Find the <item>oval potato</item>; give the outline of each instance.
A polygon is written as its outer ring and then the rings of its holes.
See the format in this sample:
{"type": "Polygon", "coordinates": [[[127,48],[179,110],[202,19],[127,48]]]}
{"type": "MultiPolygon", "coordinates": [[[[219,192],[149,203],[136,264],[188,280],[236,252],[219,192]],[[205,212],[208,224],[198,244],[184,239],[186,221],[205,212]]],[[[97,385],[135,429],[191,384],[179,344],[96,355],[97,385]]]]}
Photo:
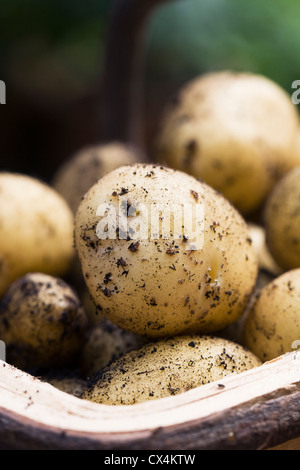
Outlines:
{"type": "Polygon", "coordinates": [[[216,337],[191,335],[193,336],[180,336],[147,344],[126,354],[95,375],[88,381],[88,385],[81,398],[98,403],[114,405],[130,405],[147,401],[179,394],[194,388],[223,378],[228,375],[242,372],[261,365],[261,361],[252,353],[236,343],[216,337]]]}
{"type": "Polygon", "coordinates": [[[61,194],[68,203],[74,214],[75,214],[83,196],[97,180],[114,169],[124,165],[140,161],[144,161],[145,158],[141,150],[132,145],[126,144],[119,142],[110,142],[108,143],[103,143],[87,146],[79,150],[58,169],[55,175],[52,183],[54,188],[61,194]]]}
{"type": "Polygon", "coordinates": [[[155,147],[155,159],[159,162],[201,178],[207,183],[224,194],[243,214],[248,214],[260,208],[274,184],[282,175],[296,164],[292,150],[299,126],[299,118],[298,113],[287,92],[271,80],[263,76],[249,73],[236,73],[229,71],[219,71],[202,75],[192,80],[182,87],[176,99],[168,105],[162,117],[155,147]]]}
{"type": "Polygon", "coordinates": [[[58,276],[62,276],[69,270],[74,254],[73,236],[74,222],[73,214],[64,199],[54,190],[42,182],[30,176],[3,172],[0,175],[0,297],[2,296],[10,284],[19,277],[29,272],[36,271],[58,276]]]}
{"type": "Polygon", "coordinates": [[[57,366],[61,367],[72,362],[76,355],[78,355],[84,343],[88,323],[84,312],[77,296],[70,286],[60,279],[43,273],[29,273],[13,282],[0,302],[0,339],[5,342],[7,351],[7,361],[13,365],[22,369],[45,368],[52,366],[57,366]]]}
{"type": "Polygon", "coordinates": [[[262,288],[253,305],[246,320],[243,333],[244,343],[249,349],[263,361],[271,360],[298,347],[300,343],[300,269],[296,269],[284,273],[262,288]]]}
{"type": "Polygon", "coordinates": [[[137,164],[119,168],[100,179],[89,191],[79,206],[75,223],[75,237],[77,250],[86,284],[96,305],[103,315],[125,330],[150,337],[160,337],[186,333],[208,333],[219,330],[232,323],[243,313],[255,285],[258,267],[256,254],[251,243],[245,221],[229,202],[209,186],[182,172],[160,166],[137,164]],[[126,230],[123,226],[124,220],[128,222],[126,230]],[[183,224],[185,229],[190,228],[182,233],[183,224]],[[132,209],[132,216],[127,216],[132,209]],[[193,222],[196,228],[191,228],[193,222]]]}
{"type": "Polygon", "coordinates": [[[277,264],[285,271],[298,268],[300,267],[300,165],[289,172],[277,183],[267,201],[265,206],[264,215],[264,222],[266,233],[266,243],[269,250],[277,264]]]}

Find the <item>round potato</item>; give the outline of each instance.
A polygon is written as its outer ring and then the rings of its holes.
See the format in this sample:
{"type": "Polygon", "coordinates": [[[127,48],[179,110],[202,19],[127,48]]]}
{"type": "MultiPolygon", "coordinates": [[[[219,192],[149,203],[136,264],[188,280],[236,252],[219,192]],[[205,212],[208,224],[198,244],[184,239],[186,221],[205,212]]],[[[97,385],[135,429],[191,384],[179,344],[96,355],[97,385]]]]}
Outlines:
{"type": "Polygon", "coordinates": [[[46,368],[50,366],[57,366],[61,367],[72,362],[74,358],[80,351],[84,343],[87,326],[87,319],[76,294],[65,282],[58,278],[42,273],[30,273],[17,280],[9,287],[0,304],[0,337],[6,344],[8,362],[21,369],[46,368]]]}
{"type": "Polygon", "coordinates": [[[264,227],[253,223],[249,223],[248,226],[249,234],[253,244],[253,246],[257,254],[258,260],[259,270],[262,271],[262,278],[264,275],[264,273],[276,276],[282,273],[282,270],[277,264],[273,258],[268,248],[266,240],[266,231],[264,227]]]}
{"type": "Polygon", "coordinates": [[[260,292],[250,311],[245,324],[244,333],[244,344],[256,355],[263,361],[267,361],[275,358],[289,351],[293,351],[295,344],[297,348],[300,337],[300,269],[296,269],[287,272],[278,277],[264,287],[260,292]]]}
{"type": "Polygon", "coordinates": [[[74,396],[80,398],[82,394],[85,390],[87,385],[87,381],[80,376],[77,375],[75,371],[71,370],[59,370],[55,371],[52,371],[44,375],[39,379],[50,384],[54,387],[64,392],[74,396]]]}
{"type": "Polygon", "coordinates": [[[75,214],[82,197],[97,180],[114,169],[124,165],[145,160],[145,157],[140,149],[132,145],[116,142],[103,143],[84,147],[77,152],[66,162],[58,169],[54,177],[53,184],[54,188],[65,198],[72,210],[75,214]]]}
{"type": "Polygon", "coordinates": [[[93,326],[85,343],[82,350],[80,360],[80,368],[85,377],[90,377],[95,373],[99,371],[123,354],[145,343],[145,338],[139,336],[124,330],[113,324],[108,319],[103,319],[101,322],[93,326]]]}
{"type": "Polygon", "coordinates": [[[106,175],[91,188],[81,203],[76,216],[75,227],[76,246],[86,284],[100,312],[121,328],[148,337],[160,337],[186,333],[209,333],[221,329],[237,320],[244,310],[254,287],[257,274],[257,258],[249,237],[246,223],[233,206],[221,195],[209,186],[182,172],[167,168],[153,165],[136,164],[119,168],[106,175]]]}
{"type": "Polygon", "coordinates": [[[2,172],[0,176],[0,298],[9,286],[16,279],[29,272],[37,271],[62,277],[68,270],[71,264],[74,253],[73,237],[74,219],[72,212],[62,197],[50,187],[36,179],[29,176],[2,172]]]}
{"type": "Polygon", "coordinates": [[[234,342],[215,337],[193,335],[176,337],[151,343],[129,352],[117,360],[98,374],[94,375],[88,382],[88,385],[81,398],[94,402],[113,405],[130,405],[147,401],[179,394],[199,386],[215,381],[220,380],[229,374],[240,373],[244,371],[261,365],[261,361],[252,353],[234,342]]]}
{"type": "Polygon", "coordinates": [[[289,96],[281,87],[266,77],[249,73],[236,73],[228,71],[220,71],[203,75],[194,79],[182,87],[176,99],[166,109],[162,118],[155,148],[155,159],[161,163],[186,172],[202,179],[207,183],[224,194],[243,214],[248,214],[260,208],[277,179],[296,164],[292,149],[299,126],[298,113],[289,96]]]}
{"type": "Polygon", "coordinates": [[[266,203],[264,214],[264,222],[266,233],[266,241],[268,249],[279,266],[285,271],[300,267],[300,165],[287,173],[276,185],[266,203]]]}

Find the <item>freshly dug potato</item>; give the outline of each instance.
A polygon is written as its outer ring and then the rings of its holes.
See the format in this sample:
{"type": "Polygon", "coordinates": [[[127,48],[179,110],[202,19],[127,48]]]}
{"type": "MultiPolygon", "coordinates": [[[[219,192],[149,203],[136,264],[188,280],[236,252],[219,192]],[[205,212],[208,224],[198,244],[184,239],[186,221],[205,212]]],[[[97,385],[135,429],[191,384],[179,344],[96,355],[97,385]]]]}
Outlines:
{"type": "Polygon", "coordinates": [[[162,119],[155,146],[155,158],[158,162],[183,171],[202,179],[207,183],[224,194],[243,214],[248,214],[260,208],[277,179],[296,164],[292,149],[299,126],[298,113],[289,96],[280,86],[264,76],[248,73],[236,73],[229,71],[220,71],[206,74],[196,78],[182,87],[176,99],[167,106],[162,119]]]}
{"type": "Polygon", "coordinates": [[[275,276],[281,274],[282,270],[277,264],[269,251],[266,241],[266,231],[264,227],[249,222],[248,226],[249,234],[252,240],[253,246],[257,254],[258,258],[258,262],[259,268],[262,272],[262,277],[265,272],[275,276]]]}
{"type": "Polygon", "coordinates": [[[300,269],[295,269],[284,273],[265,286],[260,292],[250,311],[245,324],[244,333],[244,344],[256,355],[263,361],[268,361],[294,349],[294,341],[300,341],[300,269]]]}
{"type": "Polygon", "coordinates": [[[148,344],[132,351],[123,356],[102,371],[91,378],[86,389],[82,395],[83,399],[99,403],[114,405],[130,405],[182,393],[199,386],[221,379],[230,374],[239,373],[257,366],[261,365],[261,361],[252,353],[236,343],[215,337],[191,335],[193,336],[180,336],[148,344]]]}
{"type": "Polygon", "coordinates": [[[209,333],[221,329],[237,320],[246,307],[256,281],[257,271],[257,258],[249,237],[246,223],[233,206],[221,195],[209,186],[182,172],[154,165],[135,164],[117,169],[104,176],[88,192],[80,205],[76,216],[75,229],[76,246],[86,283],[96,305],[101,312],[115,324],[126,330],[149,337],[160,337],[188,333],[209,333]]]}
{"type": "Polygon", "coordinates": [[[64,392],[74,396],[80,398],[82,394],[85,390],[87,385],[87,381],[81,377],[77,375],[74,371],[70,370],[64,371],[66,370],[59,370],[57,371],[52,371],[40,378],[41,380],[50,384],[56,388],[64,392]]]}
{"type": "Polygon", "coordinates": [[[74,217],[68,205],[58,193],[45,184],[34,178],[24,175],[1,172],[0,177],[0,298],[12,282],[28,272],[37,271],[62,277],[68,270],[74,255],[73,236],[74,217]]]}
{"type": "Polygon", "coordinates": [[[112,323],[108,319],[103,319],[101,322],[93,326],[90,332],[86,342],[83,347],[80,358],[80,368],[85,377],[90,377],[95,373],[107,366],[112,361],[116,360],[119,356],[147,342],[144,338],[122,329],[112,323]]]}
{"type": "Polygon", "coordinates": [[[75,214],[82,197],[97,180],[114,169],[124,165],[140,161],[144,161],[145,157],[140,149],[132,145],[116,142],[104,143],[87,146],[81,149],[59,168],[54,177],[53,186],[65,199],[75,214]]]}
{"type": "Polygon", "coordinates": [[[268,249],[279,266],[285,271],[300,267],[300,165],[287,173],[276,185],[266,203],[264,214],[264,221],[266,233],[266,242],[268,249]]]}
{"type": "Polygon", "coordinates": [[[63,280],[43,273],[30,273],[17,280],[9,287],[0,304],[0,338],[6,343],[7,361],[20,369],[46,368],[52,366],[57,366],[61,367],[72,362],[74,358],[80,351],[84,343],[87,326],[87,319],[76,294],[63,280]]]}

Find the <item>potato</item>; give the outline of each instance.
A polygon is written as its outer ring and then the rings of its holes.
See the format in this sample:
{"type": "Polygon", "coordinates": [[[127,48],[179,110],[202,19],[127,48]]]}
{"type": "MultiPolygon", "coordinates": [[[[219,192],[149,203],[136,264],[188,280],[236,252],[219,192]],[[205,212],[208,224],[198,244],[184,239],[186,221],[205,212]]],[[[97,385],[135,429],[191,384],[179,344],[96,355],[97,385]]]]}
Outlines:
{"type": "Polygon", "coordinates": [[[8,362],[21,369],[46,368],[50,366],[57,366],[61,367],[72,362],[74,358],[78,354],[84,343],[87,326],[87,319],[76,294],[63,280],[43,273],[29,273],[14,282],[7,291],[0,304],[0,337],[6,344],[8,362]]]}
{"type": "Polygon", "coordinates": [[[171,338],[147,344],[124,355],[98,374],[94,375],[88,383],[88,385],[81,398],[98,403],[114,405],[130,405],[182,393],[199,386],[221,379],[230,374],[236,374],[260,365],[261,361],[253,354],[236,343],[216,337],[190,335],[171,338]]]}
{"type": "Polygon", "coordinates": [[[64,392],[74,396],[80,398],[82,394],[85,390],[87,385],[87,381],[80,376],[77,375],[75,371],[71,370],[56,370],[58,371],[53,371],[40,377],[40,381],[41,380],[50,384],[56,388],[64,392]]]}
{"type": "Polygon", "coordinates": [[[29,272],[38,271],[57,276],[63,276],[68,270],[74,255],[73,234],[74,217],[68,205],[58,193],[42,182],[29,176],[2,172],[0,176],[0,298],[13,281],[29,272]]]}
{"type": "Polygon", "coordinates": [[[293,350],[293,343],[300,340],[300,269],[296,269],[284,273],[265,286],[257,297],[250,311],[245,324],[244,333],[244,344],[256,355],[263,361],[271,360],[289,351],[293,350]]]}
{"type": "Polygon", "coordinates": [[[257,258],[250,239],[245,221],[229,202],[209,186],[182,172],[154,165],[135,164],[117,169],[104,176],[89,190],[79,207],[75,222],[75,235],[76,247],[87,286],[100,312],[118,326],[136,334],[153,338],[188,333],[210,333],[221,329],[237,320],[245,309],[255,284],[257,273],[257,258]]]}
{"type": "Polygon", "coordinates": [[[144,161],[145,157],[140,149],[132,145],[116,142],[104,143],[87,146],[81,149],[77,152],[57,170],[53,180],[53,186],[66,200],[75,214],[82,197],[97,180],[114,169],[124,165],[140,161],[144,161]]]}
{"type": "Polygon", "coordinates": [[[281,175],[296,165],[292,150],[299,126],[298,113],[289,96],[280,86],[264,76],[248,73],[236,73],[229,71],[222,71],[205,74],[194,79],[182,87],[176,99],[167,106],[162,118],[155,145],[155,158],[158,162],[189,173],[201,179],[224,194],[244,215],[255,211],[261,207],[274,184],[281,175]]]}
{"type": "Polygon", "coordinates": [[[277,264],[269,251],[266,240],[266,231],[264,227],[253,223],[248,223],[249,234],[258,257],[258,265],[261,272],[262,270],[261,277],[264,277],[264,273],[276,276],[282,273],[282,270],[277,264]]]}
{"type": "Polygon", "coordinates": [[[111,361],[116,360],[119,356],[147,342],[144,338],[122,329],[118,327],[105,318],[101,322],[93,326],[90,332],[87,340],[83,347],[80,358],[80,369],[85,377],[91,377],[93,374],[107,366],[111,361]]]}
{"type": "Polygon", "coordinates": [[[266,233],[266,242],[268,249],[279,266],[286,271],[300,267],[300,165],[287,173],[276,185],[265,205],[264,218],[264,222],[266,233]]]}

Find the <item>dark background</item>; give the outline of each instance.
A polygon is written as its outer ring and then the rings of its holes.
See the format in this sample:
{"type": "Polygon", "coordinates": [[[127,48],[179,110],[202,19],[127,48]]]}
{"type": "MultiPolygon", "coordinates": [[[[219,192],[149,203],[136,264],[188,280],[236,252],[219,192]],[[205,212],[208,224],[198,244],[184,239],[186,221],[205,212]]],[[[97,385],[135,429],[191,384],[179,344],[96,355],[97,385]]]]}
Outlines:
{"type": "MultiPolygon", "coordinates": [[[[28,173],[50,181],[58,166],[75,151],[86,144],[98,142],[101,137],[98,120],[100,79],[102,71],[108,13],[112,0],[0,0],[0,79],[6,81],[7,93],[7,104],[0,107],[0,169],[28,173]]],[[[146,144],[150,147],[158,124],[162,107],[177,88],[187,80],[207,71],[223,69],[245,70],[264,74],[279,83],[291,94],[291,83],[300,78],[300,4],[299,0],[177,0],[155,10],[148,25],[145,49],[146,68],[145,75],[145,110],[144,123],[146,144]]]]}

